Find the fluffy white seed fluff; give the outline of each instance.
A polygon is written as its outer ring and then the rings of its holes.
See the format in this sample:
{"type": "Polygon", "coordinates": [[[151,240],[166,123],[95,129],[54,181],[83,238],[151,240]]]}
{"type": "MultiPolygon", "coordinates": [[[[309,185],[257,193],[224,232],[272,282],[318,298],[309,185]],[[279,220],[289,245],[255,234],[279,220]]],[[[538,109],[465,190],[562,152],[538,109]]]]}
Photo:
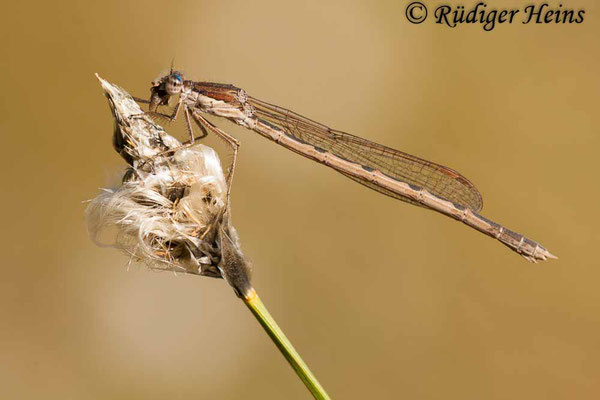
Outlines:
{"type": "Polygon", "coordinates": [[[226,207],[226,183],[218,156],[210,147],[199,144],[193,147],[177,150],[172,156],[155,158],[150,172],[143,172],[149,168],[132,168],[128,174],[129,178],[118,188],[111,190],[106,189],[97,197],[91,201],[86,211],[88,229],[93,240],[100,245],[118,248],[129,254],[132,258],[143,262],[152,268],[201,274],[205,267],[214,265],[211,255],[215,232],[226,207]]]}

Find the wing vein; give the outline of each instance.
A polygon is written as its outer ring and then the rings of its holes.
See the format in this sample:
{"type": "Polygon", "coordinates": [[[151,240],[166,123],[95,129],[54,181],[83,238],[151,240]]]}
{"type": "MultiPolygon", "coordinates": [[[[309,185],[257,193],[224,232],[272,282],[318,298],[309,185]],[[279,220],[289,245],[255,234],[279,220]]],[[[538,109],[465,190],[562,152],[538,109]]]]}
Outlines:
{"type": "MultiPolygon", "coordinates": [[[[280,128],[288,135],[311,145],[327,151],[337,156],[376,170],[396,180],[420,187],[439,197],[477,212],[481,210],[483,203],[481,194],[471,182],[455,170],[350,134],[330,128],[316,121],[311,120],[292,111],[260,100],[249,96],[247,101],[255,108],[255,115],[280,128]]],[[[381,187],[370,181],[341,172],[344,175],[370,188],[387,195],[412,204],[421,205],[415,201],[389,189],[381,187]]]]}

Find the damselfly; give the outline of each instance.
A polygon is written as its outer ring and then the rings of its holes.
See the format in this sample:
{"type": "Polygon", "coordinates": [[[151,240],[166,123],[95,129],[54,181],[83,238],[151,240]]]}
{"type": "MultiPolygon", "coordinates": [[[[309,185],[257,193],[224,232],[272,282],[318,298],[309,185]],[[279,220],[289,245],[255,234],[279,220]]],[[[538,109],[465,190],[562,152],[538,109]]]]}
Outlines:
{"type": "Polygon", "coordinates": [[[174,120],[183,109],[191,144],[195,140],[192,128],[192,120],[201,129],[203,137],[212,132],[223,139],[233,150],[233,158],[228,177],[228,190],[230,190],[240,142],[204,118],[204,113],[224,118],[253,131],[275,142],[292,151],[332,168],[351,179],[381,193],[406,202],[433,210],[453,218],[499,241],[528,260],[534,262],[556,257],[538,243],[478,214],[482,207],[482,196],[472,183],[459,173],[447,167],[326,126],[282,107],[268,103],[248,95],[245,91],[232,85],[186,80],[181,72],[171,70],[171,72],[153,82],[150,100],[135,99],[149,104],[149,113],[174,120]],[[171,115],[158,112],[158,106],[167,105],[171,96],[180,96],[171,115]]]}

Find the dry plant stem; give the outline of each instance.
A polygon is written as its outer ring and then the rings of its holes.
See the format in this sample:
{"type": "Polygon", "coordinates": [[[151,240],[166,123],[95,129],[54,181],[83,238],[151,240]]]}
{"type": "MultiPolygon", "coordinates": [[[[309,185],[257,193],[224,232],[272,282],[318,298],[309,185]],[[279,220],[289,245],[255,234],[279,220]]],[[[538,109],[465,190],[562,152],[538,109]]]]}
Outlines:
{"type": "Polygon", "coordinates": [[[330,399],[330,398],[311,371],[282,331],[277,324],[264,305],[254,289],[250,289],[245,295],[241,297],[242,299],[262,326],[297,374],[304,383],[315,399],[330,399]]]}

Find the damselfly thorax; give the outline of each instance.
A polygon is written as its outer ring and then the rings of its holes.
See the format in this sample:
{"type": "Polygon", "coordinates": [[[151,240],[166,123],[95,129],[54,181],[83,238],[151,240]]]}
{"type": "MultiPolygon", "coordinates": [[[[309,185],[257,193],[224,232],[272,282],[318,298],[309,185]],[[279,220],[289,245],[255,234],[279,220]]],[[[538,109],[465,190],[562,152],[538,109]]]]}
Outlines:
{"type": "Polygon", "coordinates": [[[180,72],[174,71],[153,83],[150,101],[136,99],[150,104],[150,113],[174,120],[183,108],[191,143],[196,139],[192,126],[192,121],[201,129],[203,138],[209,131],[222,138],[233,149],[233,158],[228,178],[228,190],[230,190],[240,145],[239,141],[204,118],[203,113],[228,119],[269,139],[292,151],[329,167],[355,181],[376,191],[405,202],[433,210],[456,219],[477,230],[498,240],[530,261],[535,262],[555,257],[538,243],[485,218],[478,214],[483,205],[482,196],[469,180],[456,171],[444,166],[326,126],[282,107],[262,101],[246,94],[244,90],[233,85],[185,80],[180,72]],[[159,105],[167,105],[171,96],[179,96],[172,115],[157,113],[159,105]]]}

